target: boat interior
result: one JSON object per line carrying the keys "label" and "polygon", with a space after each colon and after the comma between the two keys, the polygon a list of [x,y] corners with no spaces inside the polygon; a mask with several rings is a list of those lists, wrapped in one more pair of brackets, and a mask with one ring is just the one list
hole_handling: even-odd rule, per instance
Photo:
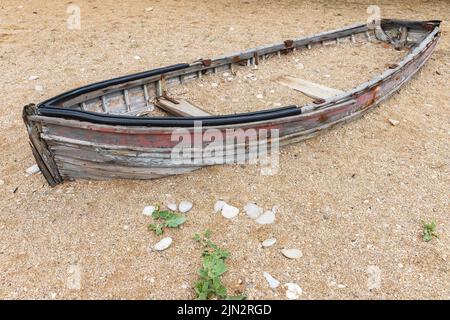
{"label": "boat interior", "polygon": [[[313,50],[318,47],[322,47],[364,42],[383,42],[396,49],[406,51],[405,55],[421,43],[439,22],[434,21],[420,22],[404,22],[397,20],[382,20],[380,25],[370,28],[365,24],[360,24],[311,36],[260,47],[211,59],[201,59],[188,64],[184,63],[96,83],[64,93],[37,106],[42,114],[51,116],[57,114],[62,109],[79,113],[85,113],[95,117],[108,116],[116,119],[119,124],[121,119],[146,118],[195,118],[201,119],[214,117],[224,119],[228,117],[261,116],[265,117],[295,114],[311,110],[294,105],[238,115],[219,115],[210,113],[202,107],[182,97],[170,94],[170,89],[206,77],[212,77],[225,73],[232,73],[241,68],[253,68],[271,59],[279,59],[296,51]],[[318,106],[335,97],[345,95],[347,92],[287,74],[276,79],[277,85],[284,86],[309,97],[311,106]],[[393,64],[388,68],[395,69],[399,64]]]}

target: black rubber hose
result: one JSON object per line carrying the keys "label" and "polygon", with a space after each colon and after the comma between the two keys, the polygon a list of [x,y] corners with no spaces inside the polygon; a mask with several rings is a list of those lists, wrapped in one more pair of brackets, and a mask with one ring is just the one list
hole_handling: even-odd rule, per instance
{"label": "black rubber hose", "polygon": [[115,115],[109,115],[70,109],[46,107],[39,108],[39,114],[44,116],[55,117],[84,121],[92,123],[108,125],[139,126],[172,127],[193,127],[196,121],[202,121],[202,126],[214,126],[246,123],[276,119],[301,114],[301,109],[296,106],[289,106],[280,108],[248,113],[244,113],[232,115],[197,117],[150,117],[144,118]]}

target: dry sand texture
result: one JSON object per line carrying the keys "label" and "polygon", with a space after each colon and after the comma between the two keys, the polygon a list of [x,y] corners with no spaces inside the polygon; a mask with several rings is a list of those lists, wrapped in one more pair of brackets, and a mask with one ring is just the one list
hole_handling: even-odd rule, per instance
{"label": "dry sand texture", "polygon": [[[418,75],[397,94],[362,119],[331,131],[314,139],[284,149],[280,157],[280,173],[273,176],[261,176],[257,167],[233,165],[212,167],[191,174],[153,181],[72,182],[53,188],[48,187],[41,175],[26,176],[25,169],[34,164],[21,116],[22,105],[39,101],[80,85],[172,63],[186,62],[331,29],[366,20],[368,1],[135,1],[126,4],[116,1],[74,1],[81,9],[81,30],[68,30],[66,24],[70,2],[33,0],[28,1],[2,0],[0,4],[0,78],[1,106],[0,121],[3,134],[0,157],[0,298],[126,298],[161,299],[192,298],[201,249],[191,240],[194,233],[210,227],[215,241],[232,251],[230,270],[223,279],[228,287],[245,291],[250,299],[285,298],[285,288],[270,289],[262,274],[265,270],[283,283],[296,282],[303,288],[303,299],[332,298],[450,298],[449,137],[450,132],[449,81],[449,31],[450,5],[448,1],[376,1],[384,17],[443,20],[442,39],[436,52]],[[327,85],[345,88],[373,76],[398,57],[397,53],[382,48],[360,45],[347,51],[341,48],[329,48],[290,58],[303,63],[305,69],[295,70],[295,61],[289,60],[292,72]],[[215,91],[205,83],[204,92],[194,87],[186,93],[200,104],[210,106],[212,112],[221,113],[263,108],[297,99],[297,104],[306,101],[302,95],[276,86],[269,88],[270,70],[261,68],[261,81],[247,93],[221,80]],[[148,247],[160,239],[146,230],[149,219],[141,214],[143,206],[168,199],[189,199],[195,203],[183,228],[166,232],[175,239],[172,247],[161,253],[148,253]],[[276,223],[260,227],[243,215],[229,221],[210,212],[219,197],[240,208],[251,200],[267,208],[279,206]],[[421,220],[437,220],[440,238],[426,244],[421,238]],[[279,253],[284,246],[302,249],[303,257],[289,261]],[[380,270],[381,283],[369,290],[368,278],[374,271]],[[272,248],[260,249],[260,241],[275,236],[279,241]],[[389,125],[389,117],[401,122],[396,126]],[[263,94],[265,101],[255,98],[255,94]],[[40,76],[38,80],[28,80],[32,75]],[[285,72],[281,64],[277,72]]]}

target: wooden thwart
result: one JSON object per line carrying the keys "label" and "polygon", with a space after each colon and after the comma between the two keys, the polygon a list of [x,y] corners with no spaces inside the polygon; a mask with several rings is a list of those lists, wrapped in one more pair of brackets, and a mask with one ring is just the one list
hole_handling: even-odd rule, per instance
{"label": "wooden thwart", "polygon": [[299,78],[288,76],[284,76],[277,79],[277,82],[288,87],[301,92],[310,97],[317,99],[327,99],[340,94],[345,93],[342,91],[337,89],[331,88],[315,83]]}
{"label": "wooden thwart", "polygon": [[176,116],[187,117],[195,117],[210,116],[212,115],[186,101],[181,99],[171,101],[163,97],[159,97],[155,103],[155,105],[159,107],[167,112]]}

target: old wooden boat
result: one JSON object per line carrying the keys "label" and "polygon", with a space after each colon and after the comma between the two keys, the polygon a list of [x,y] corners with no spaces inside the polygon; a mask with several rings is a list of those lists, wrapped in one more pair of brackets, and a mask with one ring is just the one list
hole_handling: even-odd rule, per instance
{"label": "old wooden boat", "polygon": [[[255,129],[258,135],[266,129],[276,130],[277,134],[272,135],[265,132],[268,145],[283,145],[307,139],[326,129],[359,117],[395,92],[418,71],[434,51],[440,35],[440,21],[408,21],[383,19],[378,26],[371,28],[366,24],[358,24],[308,37],[299,38],[211,59],[201,59],[192,63],[178,64],[88,85],[62,94],[36,105],[32,104],[24,107],[23,116],[29,135],[31,148],[37,163],[48,183],[53,186],[67,180],[82,178],[93,179],[125,178],[132,179],[148,179],[189,172],[207,165],[236,161],[212,155],[189,162],[181,162],[173,160],[173,149],[180,142],[172,137],[180,131],[194,138],[212,129],[220,133],[232,129]],[[306,50],[326,44],[376,40],[396,47],[408,49],[404,58],[377,77],[345,92],[317,85],[298,79],[286,77],[283,83],[315,98],[312,102],[301,106],[293,105],[275,109],[229,115],[211,115],[188,102],[165,94],[168,88],[199,79],[206,75],[228,71],[232,68],[255,65],[265,59],[299,50]],[[241,149],[222,145],[227,152],[231,150],[238,156],[239,150],[246,156],[249,142],[245,139],[240,141]],[[211,139],[200,139],[200,145],[189,144],[186,148],[195,153],[211,144]],[[151,116],[155,107],[167,111],[169,116]]]}

